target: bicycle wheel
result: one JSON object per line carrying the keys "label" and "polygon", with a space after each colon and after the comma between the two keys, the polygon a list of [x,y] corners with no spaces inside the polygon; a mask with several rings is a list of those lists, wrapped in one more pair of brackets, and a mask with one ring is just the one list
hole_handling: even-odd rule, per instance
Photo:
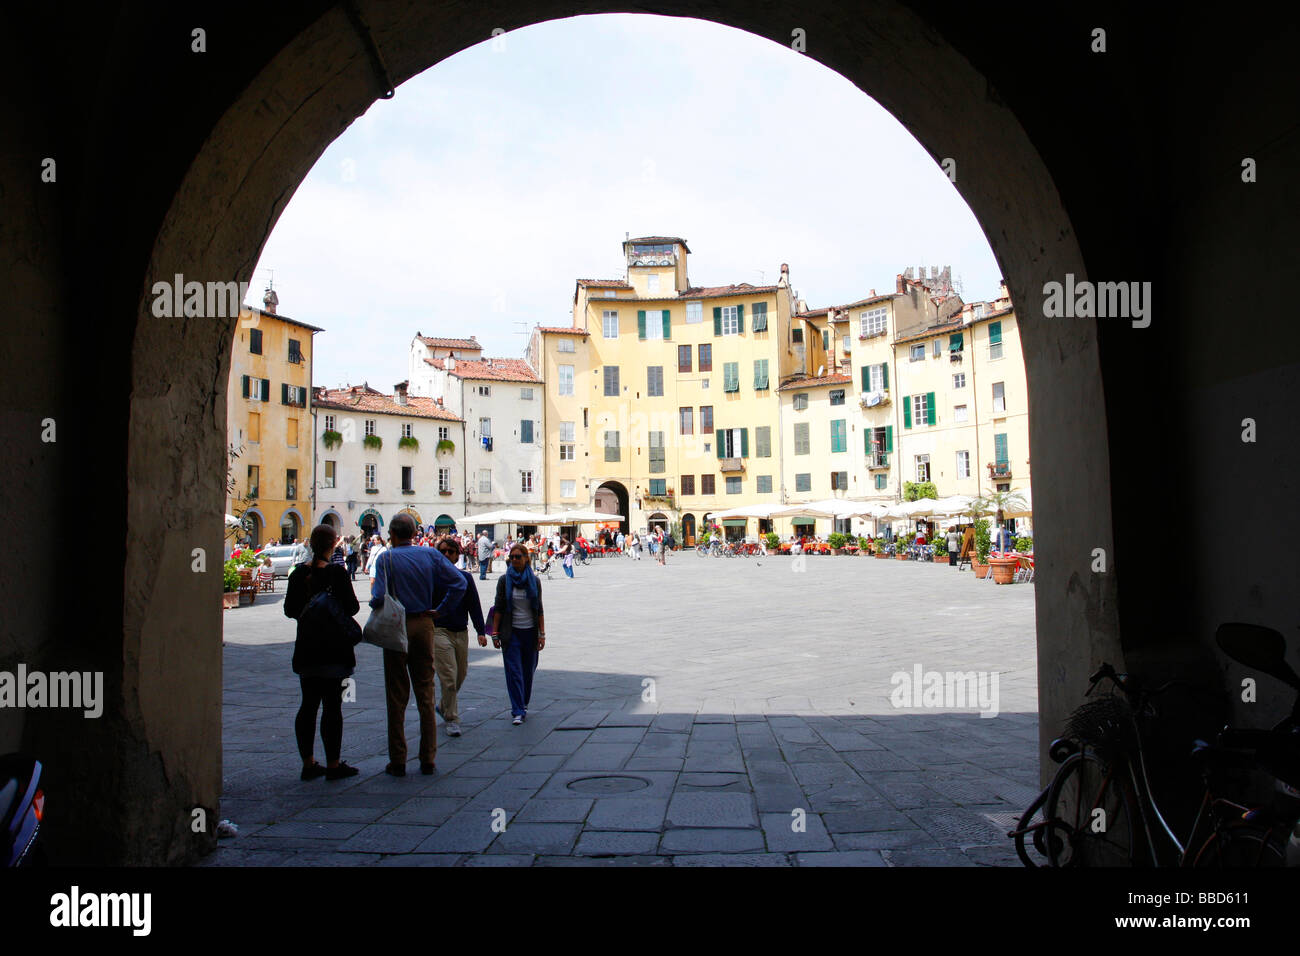
{"label": "bicycle wheel", "polygon": [[1048,828],[1046,819],[1035,821],[1035,817],[1046,802],[1050,789],[1050,784],[1039,795],[1019,819],[1016,828],[1007,835],[1013,839],[1017,855],[1026,867],[1037,868],[1041,866],[1029,854],[1025,846],[1025,837],[1032,833],[1032,838],[1035,848],[1046,858],[1045,839],[1045,832]]}
{"label": "bicycle wheel", "polygon": [[1274,829],[1246,821],[1233,821],[1211,833],[1194,858],[1192,865],[1198,868],[1249,868],[1286,866],[1287,836]]}
{"label": "bicycle wheel", "polygon": [[1049,822],[1044,840],[1050,865],[1059,867],[1139,866],[1135,857],[1141,826],[1137,816],[1136,803],[1122,762],[1110,767],[1087,749],[1069,757],[1061,766],[1051,784],[1044,811],[1045,819]]}

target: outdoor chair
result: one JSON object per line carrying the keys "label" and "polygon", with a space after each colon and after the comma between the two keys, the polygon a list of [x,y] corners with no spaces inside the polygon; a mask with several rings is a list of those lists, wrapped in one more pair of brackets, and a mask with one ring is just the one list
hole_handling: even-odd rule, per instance
{"label": "outdoor chair", "polygon": [[256,578],[256,582],[260,591],[267,592],[274,592],[274,573],[269,569],[263,569],[258,571]]}

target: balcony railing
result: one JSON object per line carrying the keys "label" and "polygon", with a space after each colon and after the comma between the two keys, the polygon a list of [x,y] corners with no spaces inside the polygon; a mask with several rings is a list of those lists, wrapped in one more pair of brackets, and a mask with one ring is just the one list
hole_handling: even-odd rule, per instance
{"label": "balcony railing", "polygon": [[889,467],[888,458],[888,453],[884,452],[873,452],[866,455],[866,465],[868,469],[886,469]]}
{"label": "balcony railing", "polygon": [[1009,462],[996,462],[987,464],[990,478],[1009,478],[1012,474]]}
{"label": "balcony railing", "polygon": [[963,360],[963,350],[953,350],[949,352],[950,363],[955,364],[961,364]]}
{"label": "balcony railing", "polygon": [[723,458],[719,460],[719,470],[723,473],[744,471],[744,458]]}

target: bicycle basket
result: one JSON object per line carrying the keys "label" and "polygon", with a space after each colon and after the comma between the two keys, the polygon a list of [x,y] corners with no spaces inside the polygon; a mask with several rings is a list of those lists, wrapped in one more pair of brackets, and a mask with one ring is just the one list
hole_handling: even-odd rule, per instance
{"label": "bicycle basket", "polygon": [[1136,751],[1138,743],[1131,709],[1125,699],[1118,695],[1108,695],[1084,703],[1071,714],[1066,723],[1066,735],[1088,746],[1104,761],[1111,763]]}

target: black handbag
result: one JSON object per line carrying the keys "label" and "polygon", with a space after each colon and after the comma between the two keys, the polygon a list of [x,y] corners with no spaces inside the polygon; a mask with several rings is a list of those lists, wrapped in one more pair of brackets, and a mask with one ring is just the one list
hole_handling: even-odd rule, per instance
{"label": "black handbag", "polygon": [[298,618],[298,633],[327,651],[345,652],[361,641],[362,631],[358,621],[346,614],[331,590],[327,588],[313,596],[306,604]]}

